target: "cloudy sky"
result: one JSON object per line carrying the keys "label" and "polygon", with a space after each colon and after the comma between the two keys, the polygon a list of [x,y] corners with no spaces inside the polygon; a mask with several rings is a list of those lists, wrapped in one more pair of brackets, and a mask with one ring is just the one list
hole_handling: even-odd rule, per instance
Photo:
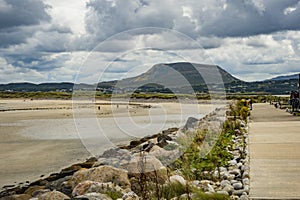
{"label": "cloudy sky", "polygon": [[16,0],[0,0],[0,83],[17,82],[54,82],[71,81],[91,83],[97,81],[116,79],[136,75],[147,70],[156,63],[184,61],[218,65],[237,77],[247,81],[261,80],[283,74],[291,74],[300,71],[300,0],[148,0]]}

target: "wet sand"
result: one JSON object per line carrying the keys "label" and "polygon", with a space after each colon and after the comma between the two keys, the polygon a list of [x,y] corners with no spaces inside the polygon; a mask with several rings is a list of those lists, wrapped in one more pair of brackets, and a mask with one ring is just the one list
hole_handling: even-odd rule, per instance
{"label": "wet sand", "polygon": [[[78,161],[82,161],[91,156],[89,152],[82,143],[78,135],[71,134],[68,132],[75,132],[76,128],[73,122],[74,113],[71,100],[18,100],[0,100],[0,158],[1,162],[0,169],[0,187],[7,185],[15,185],[21,182],[32,181],[37,179],[42,175],[47,175],[51,173],[57,172],[64,167],[68,166]],[[159,116],[162,111],[169,115],[175,115],[181,112],[179,103],[173,102],[165,102],[161,103],[149,102],[136,102],[128,106],[122,103],[111,106],[108,101],[86,102],[82,101],[76,105],[80,105],[80,118],[89,117],[91,114],[97,118],[110,118],[115,115],[124,116],[148,116],[150,111]],[[215,108],[209,104],[200,104],[200,113],[207,114]],[[50,122],[54,120],[55,124],[44,124],[48,121]],[[150,104],[154,109],[148,109]],[[52,134],[51,130],[55,131]]]}

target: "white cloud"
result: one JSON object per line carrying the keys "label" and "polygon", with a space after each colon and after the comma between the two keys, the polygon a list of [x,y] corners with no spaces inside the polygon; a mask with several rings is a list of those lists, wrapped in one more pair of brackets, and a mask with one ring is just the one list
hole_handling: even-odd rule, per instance
{"label": "white cloud", "polygon": [[69,26],[74,33],[80,35],[86,34],[85,33],[85,27],[84,20],[87,9],[86,10],[85,6],[88,0],[82,0],[78,1],[70,0],[45,0],[46,3],[52,6],[52,8],[49,12],[50,16],[51,15],[53,22],[62,26]]}

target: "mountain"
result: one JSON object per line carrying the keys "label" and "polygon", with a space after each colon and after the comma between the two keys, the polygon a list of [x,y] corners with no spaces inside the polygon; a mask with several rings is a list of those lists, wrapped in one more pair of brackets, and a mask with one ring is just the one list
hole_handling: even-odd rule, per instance
{"label": "mountain", "polygon": [[223,83],[228,94],[233,93],[249,93],[288,94],[293,90],[298,90],[298,74],[287,76],[279,76],[269,80],[253,82],[245,82],[236,78],[217,65],[207,65],[184,62],[179,62],[177,63],[165,63],[157,64],[144,73],[134,77],[116,81],[117,80],[111,81],[101,82],[97,84],[76,84],[67,82],[59,83],[43,83],[39,84],[27,83],[18,83],[0,84],[0,91],[22,91],[26,92],[31,91],[60,91],[73,92],[73,86],[75,90],[87,90],[94,91],[97,86],[97,91],[101,91],[104,93],[111,93],[115,92],[119,93],[138,92],[154,92],[169,93],[173,92],[180,93],[203,92],[208,93],[209,87],[216,91],[223,88]]}
{"label": "mountain", "polygon": [[216,85],[225,83],[226,84],[236,82],[243,82],[230,74],[218,66],[214,65],[206,65],[193,63],[183,62],[177,62],[179,63],[158,64],[153,66],[151,69],[144,73],[135,77],[129,78],[122,80],[118,81],[116,86],[119,88],[133,88],[144,87],[148,85],[154,87],[161,88],[163,87],[172,89],[187,88],[191,86],[193,87],[202,86],[209,84],[213,84]]}
{"label": "mountain", "polygon": [[278,76],[271,79],[268,80],[278,81],[281,80],[285,80],[298,79],[299,78],[299,74],[298,73],[296,74],[284,76]]}

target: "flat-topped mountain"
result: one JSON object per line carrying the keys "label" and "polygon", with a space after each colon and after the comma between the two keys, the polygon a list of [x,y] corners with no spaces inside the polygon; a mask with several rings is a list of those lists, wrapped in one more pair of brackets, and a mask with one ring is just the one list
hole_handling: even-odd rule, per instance
{"label": "flat-topped mountain", "polygon": [[242,81],[234,77],[223,69],[216,65],[207,65],[185,62],[179,62],[177,63],[172,63],[160,64],[154,65],[151,69],[144,73],[135,77],[129,78],[122,80],[118,81],[118,87],[139,87],[144,86],[148,84],[155,84],[170,88],[174,88],[192,86],[196,86],[210,84],[226,84],[236,82],[242,82]]}

